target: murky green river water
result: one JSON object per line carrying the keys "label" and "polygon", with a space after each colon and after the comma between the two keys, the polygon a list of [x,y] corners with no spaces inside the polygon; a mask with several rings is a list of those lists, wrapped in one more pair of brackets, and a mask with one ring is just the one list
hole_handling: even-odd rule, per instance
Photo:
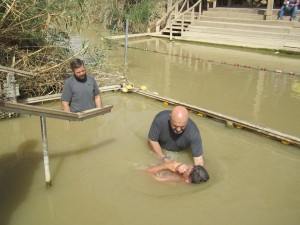
{"label": "murky green river water", "polygon": [[[202,135],[206,165],[211,177],[208,183],[200,185],[172,184],[164,184],[156,182],[146,175],[144,168],[161,162],[149,150],[146,142],[148,130],[154,116],[160,111],[172,108],[160,102],[132,93],[111,92],[102,94],[104,105],[110,104],[115,105],[111,113],[81,122],[73,122],[51,119],[47,119],[48,143],[53,187],[49,189],[45,188],[40,125],[39,118],[35,116],[22,116],[17,119],[0,121],[0,224],[7,225],[48,225],[79,225],[86,224],[90,225],[103,224],[110,225],[197,224],[216,225],[248,224],[297,225],[300,219],[300,174],[300,153],[299,149],[242,130],[226,128],[223,124],[194,114],[190,115],[198,126]],[[300,137],[300,125],[299,114],[300,106],[299,77],[259,70],[226,65],[220,62],[248,65],[256,68],[265,67],[272,70],[293,71],[299,72],[299,60],[270,55],[180,43],[171,43],[164,40],[150,39],[146,41],[131,41],[128,53],[128,68],[126,74],[129,80],[137,86],[145,85],[149,90],[171,98]],[[184,152],[169,154],[172,159],[192,164],[190,153]],[[115,57],[112,62],[121,64],[123,60],[123,47],[112,53]],[[47,107],[60,108],[59,102],[47,104]]]}

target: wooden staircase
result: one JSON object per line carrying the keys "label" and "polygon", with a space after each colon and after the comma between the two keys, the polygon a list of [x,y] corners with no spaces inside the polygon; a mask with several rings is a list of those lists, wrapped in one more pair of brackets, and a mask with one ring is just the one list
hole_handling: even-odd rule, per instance
{"label": "wooden staircase", "polygon": [[[187,31],[187,29],[192,23],[192,18],[191,13],[185,13],[182,18],[175,19],[172,23],[168,23],[164,29],[162,29],[161,34],[163,35],[170,36],[172,31],[172,35],[175,36],[180,37],[182,33],[182,32]],[[194,15],[194,19],[197,19],[199,13],[197,13]],[[173,20],[175,16],[174,17],[174,12],[172,16],[171,14],[171,20]]]}
{"label": "wooden staircase", "polygon": [[177,18],[172,23],[167,23],[166,27],[160,31],[160,36],[171,37],[175,39],[198,42],[246,47],[255,48],[259,48],[294,51],[300,52],[300,22],[296,21],[289,21],[290,15],[286,14],[283,21],[277,21],[278,9],[273,10],[273,20],[265,20],[265,13],[266,9],[254,8],[224,8],[219,7],[215,8],[210,8],[202,13],[185,13],[183,17]]}

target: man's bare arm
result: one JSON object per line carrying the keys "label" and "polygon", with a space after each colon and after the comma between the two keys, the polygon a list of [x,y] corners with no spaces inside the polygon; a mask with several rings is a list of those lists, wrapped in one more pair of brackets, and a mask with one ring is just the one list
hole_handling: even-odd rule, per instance
{"label": "man's bare arm", "polygon": [[101,96],[100,95],[96,95],[98,96],[95,96],[95,103],[97,108],[101,108],[102,106]]}
{"label": "man's bare arm", "polygon": [[61,106],[62,104],[63,111],[67,112],[71,112],[69,104],[69,102],[63,101],[61,101]]}
{"label": "man's bare arm", "polygon": [[202,155],[198,157],[194,157],[193,160],[194,158],[194,165],[199,165],[204,166],[204,160]]}
{"label": "man's bare arm", "polygon": [[167,158],[166,157],[161,148],[160,144],[158,142],[150,140],[149,138],[148,141],[148,142],[151,149],[159,158],[164,159],[164,161],[168,162],[171,161]]}
{"label": "man's bare arm", "polygon": [[164,170],[168,170],[174,172],[178,172],[178,170],[179,166],[183,165],[182,163],[173,161],[171,162],[165,162],[162,164],[148,168],[147,171],[153,174],[155,174],[159,172]]}

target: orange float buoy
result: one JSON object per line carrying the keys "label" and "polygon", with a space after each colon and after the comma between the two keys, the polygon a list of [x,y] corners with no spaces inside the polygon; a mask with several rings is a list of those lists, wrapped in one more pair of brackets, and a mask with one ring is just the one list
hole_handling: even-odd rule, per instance
{"label": "orange float buoy", "polygon": [[289,145],[290,143],[290,142],[285,140],[281,140],[282,143],[286,145]]}
{"label": "orange float buoy", "polygon": [[241,129],[243,128],[243,126],[238,124],[236,124],[236,128]]}

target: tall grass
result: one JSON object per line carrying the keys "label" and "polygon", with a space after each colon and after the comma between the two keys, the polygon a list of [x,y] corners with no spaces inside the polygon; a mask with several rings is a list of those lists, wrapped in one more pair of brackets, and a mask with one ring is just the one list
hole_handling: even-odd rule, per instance
{"label": "tall grass", "polygon": [[160,4],[156,4],[159,3],[154,1],[148,0],[141,0],[140,3],[139,3],[128,8],[127,12],[125,16],[130,22],[129,25],[130,23],[129,29],[134,32],[145,32],[147,28],[151,26],[151,23],[161,16],[160,13],[161,8],[162,8]]}
{"label": "tall grass", "polygon": [[[17,69],[35,72],[39,76],[32,78],[26,78],[20,77],[20,89],[21,97],[31,97],[60,92],[65,77],[61,75],[68,73],[68,63],[72,56],[68,49],[69,29],[86,25],[91,26],[97,26],[101,24],[106,28],[115,32],[124,31],[124,22],[128,18],[130,26],[129,28],[130,32],[145,32],[147,27],[161,14],[160,9],[165,4],[165,0],[55,0],[0,0],[0,65],[5,66],[12,66]],[[102,59],[106,57],[100,49],[91,56],[95,62],[106,62]],[[5,79],[6,73],[0,72],[0,85]],[[88,49],[85,44],[82,52],[89,54]],[[65,48],[62,46],[65,42]]]}
{"label": "tall grass", "polygon": [[124,23],[128,18],[129,24],[129,31],[134,33],[137,32],[145,32],[150,25],[158,18],[163,14],[162,10],[164,10],[165,0],[113,0],[115,1],[107,0],[98,0],[99,2],[98,7],[94,9],[95,21],[99,20],[98,21],[102,24],[108,29],[115,32],[119,32],[124,31]]}

